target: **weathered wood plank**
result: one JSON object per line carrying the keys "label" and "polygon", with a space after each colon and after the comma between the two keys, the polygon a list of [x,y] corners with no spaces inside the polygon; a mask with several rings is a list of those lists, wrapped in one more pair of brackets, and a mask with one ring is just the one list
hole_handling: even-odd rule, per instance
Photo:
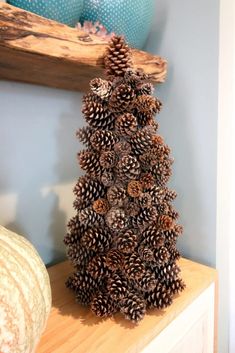
{"label": "weathered wood plank", "polygon": [[[88,83],[91,78],[103,76],[103,59],[107,43],[96,36],[87,34],[78,30],[56,22],[41,17],[31,13],[4,3],[0,3],[0,79],[4,79],[27,82],[65,89],[85,91],[88,87]],[[153,83],[157,83],[164,82],[166,76],[167,66],[166,61],[158,56],[154,56],[146,52],[132,49],[134,67],[143,69],[145,73],[149,74]]]}

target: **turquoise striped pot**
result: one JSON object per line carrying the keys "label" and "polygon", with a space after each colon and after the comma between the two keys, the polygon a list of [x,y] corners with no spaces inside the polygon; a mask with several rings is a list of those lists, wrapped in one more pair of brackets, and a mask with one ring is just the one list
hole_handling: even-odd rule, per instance
{"label": "turquoise striped pot", "polygon": [[150,31],[155,8],[155,0],[84,0],[84,6],[81,18],[82,24],[86,19],[93,22],[97,21],[101,22],[109,32],[114,32],[117,34],[125,36],[130,46],[137,48],[142,48],[144,45]]}
{"label": "turquoise striped pot", "polygon": [[12,5],[26,10],[47,18],[52,19],[57,21],[74,27],[79,20],[83,8],[83,4],[84,0],[9,0],[6,2]]}

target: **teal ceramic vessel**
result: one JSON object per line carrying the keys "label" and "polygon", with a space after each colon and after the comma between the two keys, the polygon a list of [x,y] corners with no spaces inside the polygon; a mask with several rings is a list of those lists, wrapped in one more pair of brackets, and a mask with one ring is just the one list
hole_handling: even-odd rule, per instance
{"label": "teal ceramic vessel", "polygon": [[87,20],[92,22],[99,21],[104,25],[109,32],[114,32],[119,35],[124,35],[130,46],[137,48],[142,48],[144,45],[149,33],[151,26],[155,8],[155,0],[84,0],[84,6],[81,18],[82,23]]}
{"label": "teal ceramic vessel", "polygon": [[83,8],[83,4],[84,0],[9,0],[6,2],[12,5],[26,10],[37,14],[44,17],[55,20],[73,27],[79,22],[80,16]]}

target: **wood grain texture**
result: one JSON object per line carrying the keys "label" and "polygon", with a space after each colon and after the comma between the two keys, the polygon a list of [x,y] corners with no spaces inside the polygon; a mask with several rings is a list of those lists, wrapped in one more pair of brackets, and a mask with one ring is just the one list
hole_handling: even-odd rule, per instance
{"label": "wood grain texture", "polygon": [[65,287],[64,283],[70,271],[72,270],[68,262],[61,263],[49,269],[52,288],[53,306],[46,330],[41,340],[37,353],[138,353],[150,342],[171,322],[208,287],[216,280],[216,271],[213,269],[186,259],[181,259],[179,264],[182,270],[182,276],[186,283],[187,287],[185,291],[180,295],[175,297],[173,304],[168,308],[164,310],[149,310],[144,319],[139,325],[135,325],[122,318],[119,314],[112,318],[101,320],[93,315],[88,309],[81,306],[75,302],[74,294]]}
{"label": "wood grain texture", "polygon": [[[20,81],[73,90],[86,91],[90,79],[103,76],[103,59],[107,45],[107,42],[94,35],[90,35],[78,30],[12,6],[4,3],[0,3],[0,78],[9,80]],[[166,76],[167,66],[166,61],[159,56],[155,56],[140,50],[133,49],[132,54],[134,67],[143,69],[145,73],[149,74],[153,83],[157,83],[164,82]]]}

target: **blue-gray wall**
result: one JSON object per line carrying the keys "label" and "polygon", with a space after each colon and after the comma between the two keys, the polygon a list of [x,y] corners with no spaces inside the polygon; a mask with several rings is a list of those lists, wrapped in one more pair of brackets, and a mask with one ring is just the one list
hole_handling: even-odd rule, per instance
{"label": "blue-gray wall", "polygon": [[[216,158],[218,67],[218,32],[219,0],[157,0],[155,21],[145,49],[168,59],[169,71],[167,82],[157,88],[156,92],[165,105],[159,117],[160,130],[166,141],[172,148],[175,159],[174,172],[171,184],[179,193],[176,205],[181,214],[181,219],[186,231],[179,245],[185,256],[210,264],[215,264],[216,190]],[[0,81],[0,96],[1,118],[0,139],[1,143],[0,154],[1,165],[0,182],[0,223],[27,236],[37,248],[46,263],[56,262],[64,257],[64,247],[62,241],[67,220],[73,214],[72,203],[73,199],[72,188],[80,171],[76,162],[76,152],[80,147],[74,136],[75,130],[83,124],[80,111],[81,107],[81,94],[35,86]]]}

